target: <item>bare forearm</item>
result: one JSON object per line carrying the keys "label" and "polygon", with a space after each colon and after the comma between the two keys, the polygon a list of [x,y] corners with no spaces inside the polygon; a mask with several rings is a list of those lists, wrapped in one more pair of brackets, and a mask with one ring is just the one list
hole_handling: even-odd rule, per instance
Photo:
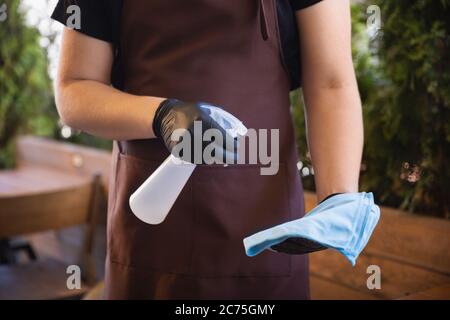
{"label": "bare forearm", "polygon": [[331,193],[340,192],[357,192],[363,145],[363,128],[361,104],[356,82],[333,88],[312,88],[304,87],[305,102],[307,107],[307,120],[308,140],[315,176],[317,195],[319,201]]}
{"label": "bare forearm", "polygon": [[100,82],[89,80],[73,80],[60,83],[57,87],[57,104],[59,112],[63,122],[72,127],[100,137],[116,140],[127,140],[153,138],[154,134],[152,128],[152,123],[155,111],[163,99],[154,97],[136,96],[122,92]]}

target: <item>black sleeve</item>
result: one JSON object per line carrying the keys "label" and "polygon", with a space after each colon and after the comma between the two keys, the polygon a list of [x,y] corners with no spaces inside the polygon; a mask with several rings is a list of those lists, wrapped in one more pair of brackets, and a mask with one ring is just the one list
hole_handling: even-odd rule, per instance
{"label": "black sleeve", "polygon": [[317,3],[323,0],[290,0],[294,10],[299,10],[304,9]]}
{"label": "black sleeve", "polygon": [[81,16],[80,21],[80,29],[74,29],[86,35],[111,43],[113,42],[113,36],[112,3],[115,1],[109,0],[59,0],[55,9],[51,17],[55,20],[66,26],[69,18],[73,12],[67,13],[67,8],[73,5],[77,5],[80,9]]}

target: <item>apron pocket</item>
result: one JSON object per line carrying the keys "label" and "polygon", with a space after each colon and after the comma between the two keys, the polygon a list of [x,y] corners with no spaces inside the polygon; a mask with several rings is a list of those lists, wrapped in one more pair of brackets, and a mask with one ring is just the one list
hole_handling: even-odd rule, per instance
{"label": "apron pocket", "polygon": [[189,266],[192,248],[192,221],[193,213],[191,187],[188,181],[164,222],[158,225],[149,225],[139,220],[132,212],[129,206],[129,197],[160,165],[159,161],[144,160],[130,155],[119,154],[117,166],[116,195],[114,207],[109,218],[109,253],[111,261],[126,266],[148,268],[160,271],[187,274]]}
{"label": "apron pocket", "polygon": [[191,177],[195,210],[194,226],[195,230],[191,273],[198,276],[209,277],[254,277],[289,276],[291,271],[291,256],[267,251],[255,257],[247,257],[244,250],[243,239],[256,232],[291,220],[291,212],[289,204],[289,195],[286,166],[281,163],[278,173],[272,176],[264,176],[260,174],[261,167],[257,165],[219,166],[199,166]]}

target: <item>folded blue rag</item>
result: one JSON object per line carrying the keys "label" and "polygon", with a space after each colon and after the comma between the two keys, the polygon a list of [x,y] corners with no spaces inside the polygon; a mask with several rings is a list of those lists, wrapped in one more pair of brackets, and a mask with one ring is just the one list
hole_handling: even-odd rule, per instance
{"label": "folded blue rag", "polygon": [[340,252],[355,266],[357,258],[366,245],[379,219],[380,209],[374,202],[373,193],[360,192],[362,193],[346,193],[334,195],[322,202],[302,218],[267,229],[248,237],[243,240],[247,256],[254,256],[267,249],[292,254],[302,254],[332,248]]}

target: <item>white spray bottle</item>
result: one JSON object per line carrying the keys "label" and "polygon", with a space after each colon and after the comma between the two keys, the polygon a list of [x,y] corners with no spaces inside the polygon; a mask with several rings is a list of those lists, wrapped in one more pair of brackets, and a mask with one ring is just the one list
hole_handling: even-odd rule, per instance
{"label": "white spray bottle", "polygon": [[[155,225],[163,222],[167,216],[176,200],[195,169],[196,165],[179,159],[171,154],[152,174],[130,197],[129,202],[130,208],[137,218],[146,223]],[[211,117],[229,133],[234,138],[246,135],[247,129],[238,119],[229,113],[219,108],[208,105],[201,106],[208,109]]]}

